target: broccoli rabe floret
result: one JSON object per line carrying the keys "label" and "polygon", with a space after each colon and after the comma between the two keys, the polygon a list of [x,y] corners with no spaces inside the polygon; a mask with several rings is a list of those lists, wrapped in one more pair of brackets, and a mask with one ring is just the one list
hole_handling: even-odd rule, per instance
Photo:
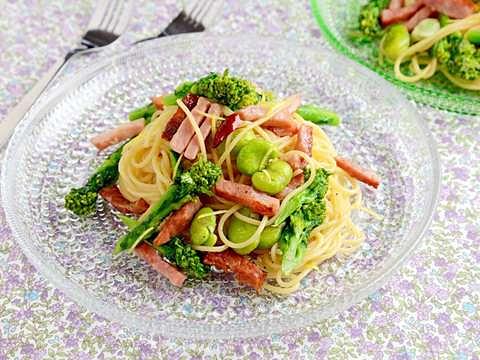
{"label": "broccoli rabe floret", "polygon": [[178,99],[188,93],[192,93],[196,95],[205,97],[211,100],[227,106],[233,110],[237,110],[247,106],[256,104],[262,100],[267,100],[271,98],[270,94],[259,92],[255,85],[250,81],[229,75],[226,69],[223,74],[212,73],[194,82],[186,82],[177,87],[175,91],[175,95]]}
{"label": "broccoli rabe floret", "polygon": [[461,33],[454,33],[440,40],[435,46],[434,53],[440,65],[445,67],[448,72],[452,75],[467,80],[477,80],[480,76],[480,49],[463,37]]}
{"label": "broccoli rabe floret", "polygon": [[174,237],[167,243],[156,248],[158,252],[172,263],[178,266],[190,278],[203,279],[208,271],[207,267],[203,264],[197,251],[187,244],[179,237]]}
{"label": "broccoli rabe floret", "polygon": [[178,209],[186,203],[195,199],[195,197],[201,194],[212,195],[212,189],[222,173],[221,168],[212,162],[205,160],[198,160],[191,168],[177,176],[174,183],[150,209],[148,215],[134,228],[127,234],[118,240],[114,250],[114,255],[123,251],[133,249],[150,229],[157,229],[163,219],[164,219],[173,211]]}
{"label": "broccoli rabe floret", "polygon": [[123,146],[121,146],[106,159],[96,170],[94,174],[90,177],[85,186],[78,188],[74,188],[65,196],[65,208],[80,216],[86,216],[95,212],[98,191],[104,187],[110,185],[116,181],[119,175],[118,170],[118,164],[120,160],[123,148]]}
{"label": "broccoli rabe floret", "polygon": [[363,42],[368,42],[374,39],[379,37],[383,34],[383,30],[380,24],[380,18],[381,12],[388,4],[389,0],[372,0],[362,7],[359,14],[358,26],[358,30],[351,32],[352,39]]}

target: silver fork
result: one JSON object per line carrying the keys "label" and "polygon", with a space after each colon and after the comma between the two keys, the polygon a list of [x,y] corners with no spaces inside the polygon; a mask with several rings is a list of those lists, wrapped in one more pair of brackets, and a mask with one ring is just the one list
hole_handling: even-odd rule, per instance
{"label": "silver fork", "polygon": [[145,38],[134,43],[139,43],[161,37],[185,33],[199,32],[203,31],[211,25],[215,19],[215,16],[220,10],[223,5],[223,0],[198,0],[194,1],[188,1],[187,3],[180,12],[167,26],[161,33],[156,36]]}
{"label": "silver fork", "polygon": [[75,55],[93,51],[104,47],[114,42],[127,27],[133,3],[131,0],[101,0],[94,12],[87,27],[87,31],[82,37],[78,47],[67,53],[65,57],[57,61],[35,85],[7,115],[4,121],[0,122],[0,149],[7,143],[16,125],[29,109],[40,95],[48,86],[71,57]]}

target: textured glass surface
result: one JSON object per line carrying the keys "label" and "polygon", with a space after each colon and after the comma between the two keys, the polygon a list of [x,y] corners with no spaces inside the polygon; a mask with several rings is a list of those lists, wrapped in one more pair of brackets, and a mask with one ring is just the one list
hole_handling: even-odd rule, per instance
{"label": "textured glass surface", "polygon": [[476,115],[480,114],[480,93],[476,91],[464,90],[454,85],[440,73],[427,80],[415,83],[406,83],[395,78],[393,66],[385,62],[382,66],[378,60],[378,42],[367,44],[354,44],[349,37],[349,31],[355,28],[358,23],[358,15],[362,4],[367,2],[364,0],[311,0],[312,11],[323,33],[332,45],[343,54],[368,67],[399,87],[408,97],[416,101],[441,109],[466,114]]}
{"label": "textured glass surface", "polygon": [[[16,238],[31,262],[52,282],[80,304],[112,320],[146,331],[172,336],[203,338],[245,337],[283,331],[307,325],[346,308],[383,284],[391,273],[407,256],[418,243],[432,215],[439,186],[439,168],[436,150],[426,127],[411,106],[393,86],[363,67],[321,49],[303,47],[280,39],[260,38],[248,35],[224,36],[198,34],[157,40],[96,64],[55,89],[38,103],[19,125],[7,151],[2,180],[2,191],[6,214]],[[380,222],[360,214],[356,219],[368,236],[361,249],[348,259],[333,259],[323,264],[302,282],[301,290],[288,297],[260,294],[238,285],[229,278],[214,276],[202,282],[190,281],[181,290],[172,286],[136,257],[126,254],[116,257],[111,255],[115,241],[125,231],[110,207],[99,199],[96,216],[81,221],[64,209],[64,197],[71,187],[81,185],[105,155],[99,156],[89,140],[94,134],[125,121],[128,111],[145,103],[152,95],[165,93],[186,79],[194,79],[211,71],[221,71],[228,67],[232,73],[251,79],[281,95],[300,92],[305,100],[337,111],[343,117],[343,125],[337,128],[325,128],[339,152],[376,171],[384,180],[377,191],[364,187],[365,205],[384,216]]]}

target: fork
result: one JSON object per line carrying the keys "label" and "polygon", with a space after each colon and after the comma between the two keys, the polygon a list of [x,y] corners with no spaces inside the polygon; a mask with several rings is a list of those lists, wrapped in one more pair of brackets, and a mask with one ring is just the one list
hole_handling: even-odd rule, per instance
{"label": "fork", "polygon": [[223,5],[223,0],[200,0],[196,1],[188,1],[187,3],[177,16],[173,19],[161,33],[156,36],[149,37],[136,41],[135,44],[161,37],[185,33],[199,32],[203,31],[211,25],[215,19],[215,16],[220,10]]}
{"label": "fork", "polygon": [[20,120],[32,106],[38,97],[39,97],[69,60],[73,56],[80,54],[97,50],[113,43],[126,28],[128,23],[133,3],[131,0],[101,0],[94,12],[87,27],[87,31],[82,37],[78,47],[67,53],[65,57],[57,61],[35,85],[7,115],[3,122],[0,122],[0,149],[7,143],[15,127]]}

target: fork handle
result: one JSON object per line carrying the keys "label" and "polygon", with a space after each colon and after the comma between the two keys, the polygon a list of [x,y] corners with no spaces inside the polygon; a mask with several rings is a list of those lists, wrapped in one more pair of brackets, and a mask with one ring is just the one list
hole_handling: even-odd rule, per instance
{"label": "fork handle", "polygon": [[61,58],[52,66],[34,86],[8,114],[4,120],[0,122],[0,149],[7,143],[15,128],[18,123],[30,109],[39,96],[46,88],[65,63],[65,59]]}

